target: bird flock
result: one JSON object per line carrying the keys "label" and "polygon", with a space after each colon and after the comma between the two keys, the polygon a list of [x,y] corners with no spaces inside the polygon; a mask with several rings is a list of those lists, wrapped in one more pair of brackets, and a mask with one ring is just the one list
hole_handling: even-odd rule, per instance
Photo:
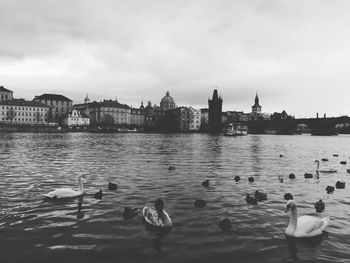
{"label": "bird flock", "polygon": [[[286,235],[297,237],[301,236],[303,237],[314,236],[315,233],[320,234],[328,224],[330,218],[321,218],[321,219],[309,216],[302,216],[297,218],[297,205],[292,194],[290,193],[285,193],[284,198],[287,202],[287,207],[286,211],[291,211],[291,219],[286,230]],[[164,205],[164,201],[158,198],[155,203],[156,209],[148,208],[148,210],[143,209],[143,216],[146,221],[162,226],[162,219],[167,218],[168,225],[172,226],[171,220],[167,213],[162,209]],[[56,189],[44,195],[47,198],[56,199],[81,196],[85,194],[83,190],[83,183],[84,176],[78,176],[78,191],[67,188]],[[245,197],[245,202],[249,205],[258,205],[259,202],[263,202],[268,200],[267,194],[257,189],[254,193],[247,193]],[[337,170],[326,168],[320,169],[320,162],[316,159],[317,166],[315,171],[316,175],[307,172],[303,175],[305,179],[318,178],[321,173],[337,173]],[[123,219],[129,220],[140,214],[140,208],[124,207]],[[345,189],[345,181],[337,181],[335,185],[328,185],[325,190],[328,195],[334,193],[335,189]],[[223,218],[218,223],[218,227],[223,230],[230,230],[232,226],[232,222],[227,218]],[[322,213],[325,209],[326,205],[321,198],[314,203],[314,208],[317,213]],[[197,208],[202,208],[206,206],[206,200],[195,198],[193,205]],[[307,229],[303,229],[303,224],[307,225],[311,225],[319,230],[312,234],[308,233]],[[118,190],[118,184],[110,182],[108,184],[108,189],[112,191]],[[102,189],[91,195],[96,199],[102,199],[103,195]],[[210,185],[210,181],[207,179],[200,184],[207,189]],[[291,180],[297,179],[295,173],[290,173],[287,177]],[[241,177],[237,175],[232,179],[237,183],[241,182]],[[278,175],[278,179],[280,183],[284,182],[284,175]],[[253,183],[255,178],[251,176],[247,178],[249,183]],[[169,166],[168,170],[173,172],[177,168],[173,166]],[[321,162],[329,162],[328,158],[322,158]],[[342,166],[348,163],[344,160],[339,162]],[[161,209],[157,207],[157,202],[161,202]],[[284,154],[280,154],[279,157],[284,158]],[[346,169],[346,173],[350,173],[350,169]],[[334,154],[333,157],[337,157],[340,155]]]}

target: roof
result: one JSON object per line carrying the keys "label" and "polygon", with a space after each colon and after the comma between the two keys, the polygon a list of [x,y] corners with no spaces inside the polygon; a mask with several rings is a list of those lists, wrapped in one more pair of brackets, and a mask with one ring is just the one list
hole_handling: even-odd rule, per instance
{"label": "roof", "polygon": [[13,93],[13,91],[7,89],[2,86],[0,86],[0,92],[9,92]]}
{"label": "roof", "polygon": [[68,98],[62,95],[56,94],[43,94],[39,96],[37,96],[32,100],[53,100],[64,101],[68,101],[72,102],[70,101],[73,101]]}
{"label": "roof", "polygon": [[50,107],[40,102],[34,101],[26,101],[23,99],[12,99],[14,100],[10,100],[0,101],[0,105],[18,106],[35,107],[44,107],[48,108]]}

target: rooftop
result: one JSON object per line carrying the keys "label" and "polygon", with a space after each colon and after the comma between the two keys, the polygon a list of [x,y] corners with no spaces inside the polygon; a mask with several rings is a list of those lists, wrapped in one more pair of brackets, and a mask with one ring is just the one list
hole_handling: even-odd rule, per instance
{"label": "rooftop", "polygon": [[11,92],[14,93],[12,91],[7,89],[2,86],[0,86],[0,92]]}
{"label": "rooftop", "polygon": [[12,100],[0,101],[0,105],[18,106],[35,107],[47,107],[48,109],[48,106],[40,102],[34,101],[26,101],[23,99],[14,99]]}
{"label": "rooftop", "polygon": [[62,95],[56,94],[41,94],[43,95],[37,96],[32,100],[53,100],[64,101],[68,101],[70,102],[73,101],[68,98]]}

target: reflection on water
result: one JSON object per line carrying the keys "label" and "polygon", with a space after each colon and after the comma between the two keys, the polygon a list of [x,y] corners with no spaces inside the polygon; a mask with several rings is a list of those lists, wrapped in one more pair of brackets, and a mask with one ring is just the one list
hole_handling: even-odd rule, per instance
{"label": "reflection on water", "polygon": [[[200,134],[105,134],[67,133],[55,134],[16,133],[12,134],[0,134],[0,194],[0,245],[4,262],[23,262],[29,259],[33,262],[110,262],[114,260],[125,262],[284,262],[299,258],[299,262],[346,262],[350,257],[350,227],[349,216],[350,192],[345,189],[336,189],[332,195],[325,192],[326,187],[340,181],[350,184],[347,165],[340,165],[340,160],[349,160],[348,136],[327,137],[299,136],[278,136],[250,135],[238,138]],[[298,241],[285,239],[284,232],[290,217],[284,213],[285,201],[283,197],[285,193],[292,193],[298,205],[300,215],[307,214],[320,217],[315,211],[314,203],[322,198],[326,206],[321,217],[329,215],[331,219],[327,230],[331,236],[315,246],[308,247]],[[134,216],[129,220],[123,219],[124,207],[145,207],[158,198],[163,198],[173,221],[173,227],[170,233],[151,233],[145,228],[141,217]],[[87,178],[84,188],[88,194],[79,199],[44,203],[42,194],[61,187],[76,188],[76,177],[85,174]],[[319,178],[305,179],[303,175],[307,172],[315,174],[315,159],[329,158],[328,167],[339,170],[337,174],[320,174]],[[245,195],[253,193],[257,190],[267,193],[269,199],[256,205],[246,205]],[[222,231],[217,223],[223,218],[227,218],[233,223],[230,231]],[[195,198],[206,200],[207,205],[201,209],[193,206]],[[118,183],[118,190],[108,190],[108,182]],[[94,194],[101,189],[103,193],[103,199],[95,199]],[[211,180],[208,188],[200,184],[207,179]],[[255,182],[249,184],[248,177],[255,175]],[[289,173],[295,173],[296,179],[288,179]],[[237,174],[242,179],[236,183],[233,179]],[[278,175],[284,175],[283,183],[279,182]],[[169,171],[169,165],[177,168]]]}

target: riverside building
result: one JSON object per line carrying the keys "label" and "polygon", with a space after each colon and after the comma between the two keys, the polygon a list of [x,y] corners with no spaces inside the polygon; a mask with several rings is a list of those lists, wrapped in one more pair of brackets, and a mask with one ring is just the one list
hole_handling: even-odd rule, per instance
{"label": "riverside building", "polygon": [[33,101],[40,102],[46,105],[50,108],[49,115],[49,121],[53,121],[55,122],[62,123],[64,118],[72,109],[72,100],[62,95],[56,94],[42,94],[44,95],[36,96],[33,100]]}
{"label": "riverside building", "polygon": [[0,101],[0,123],[23,125],[44,125],[48,124],[48,117],[49,107],[39,102],[33,101],[26,101],[23,99],[13,99],[9,100]]}
{"label": "riverside building", "polygon": [[13,91],[7,89],[2,86],[0,86],[0,101],[8,100],[12,100],[13,98]]}

